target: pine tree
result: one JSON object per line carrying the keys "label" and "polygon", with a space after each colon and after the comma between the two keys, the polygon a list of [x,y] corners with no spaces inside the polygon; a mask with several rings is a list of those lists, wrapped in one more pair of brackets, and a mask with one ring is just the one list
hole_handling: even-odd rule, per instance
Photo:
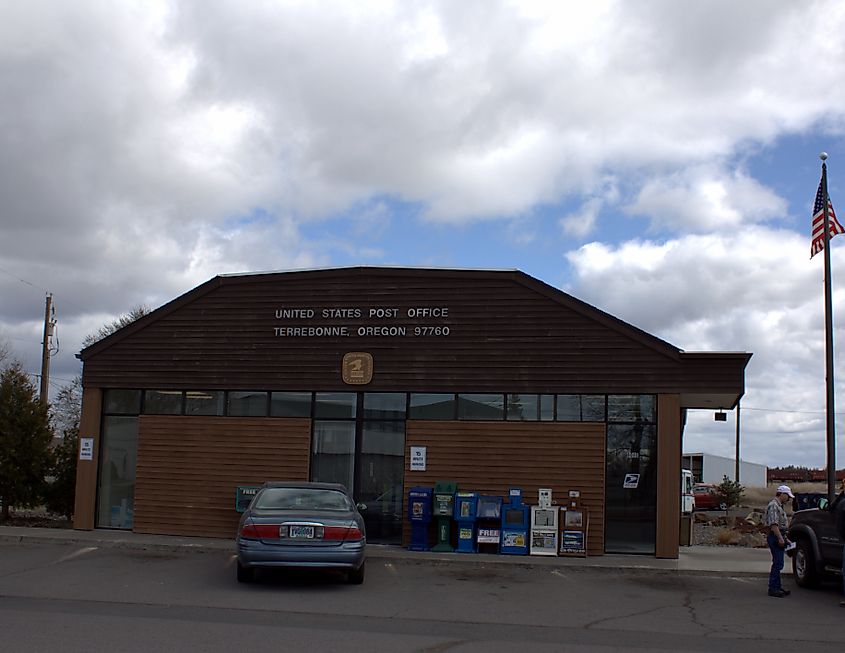
{"label": "pine tree", "polygon": [[0,496],[3,520],[9,520],[11,505],[26,507],[36,505],[41,501],[45,477],[52,464],[51,442],[52,436],[47,408],[40,403],[36,390],[18,363],[14,363],[0,374]]}
{"label": "pine tree", "polygon": [[74,510],[79,432],[81,413],[82,387],[81,375],[78,375],[68,384],[61,389],[51,407],[52,419],[55,432],[61,439],[54,449],[53,463],[50,474],[52,478],[45,490],[45,505],[49,511],[71,518]]}

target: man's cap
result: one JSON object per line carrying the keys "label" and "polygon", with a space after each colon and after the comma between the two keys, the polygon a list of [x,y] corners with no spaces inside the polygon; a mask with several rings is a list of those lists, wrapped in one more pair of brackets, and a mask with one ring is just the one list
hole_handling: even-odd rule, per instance
{"label": "man's cap", "polygon": [[789,486],[785,485],[780,485],[777,489],[776,493],[781,494],[787,494],[790,498],[794,498],[794,495],[791,490]]}

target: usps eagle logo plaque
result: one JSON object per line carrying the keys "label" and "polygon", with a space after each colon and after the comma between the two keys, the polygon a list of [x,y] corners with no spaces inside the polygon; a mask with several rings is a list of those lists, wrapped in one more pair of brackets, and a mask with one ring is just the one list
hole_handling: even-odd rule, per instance
{"label": "usps eagle logo plaque", "polygon": [[371,354],[364,352],[351,352],[344,355],[342,365],[342,378],[343,382],[349,385],[364,385],[371,382],[373,373],[373,359]]}

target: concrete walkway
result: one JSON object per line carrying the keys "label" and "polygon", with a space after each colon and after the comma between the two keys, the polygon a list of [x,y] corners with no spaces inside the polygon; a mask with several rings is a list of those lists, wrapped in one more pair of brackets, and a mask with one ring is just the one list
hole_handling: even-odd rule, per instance
{"label": "concrete walkway", "polygon": [[[771,563],[769,550],[731,546],[704,546],[682,547],[678,559],[658,559],[650,556],[610,554],[584,558],[417,552],[394,546],[370,544],[368,548],[368,557],[375,559],[394,559],[418,564],[547,566],[634,571],[638,570],[670,573],[745,576],[767,576]],[[132,549],[195,552],[235,552],[234,541],[226,539],[137,534],[125,531],[104,530],[84,531],[29,527],[0,527],[0,543],[13,544],[64,544]],[[787,558],[784,573],[791,574],[791,563]]]}

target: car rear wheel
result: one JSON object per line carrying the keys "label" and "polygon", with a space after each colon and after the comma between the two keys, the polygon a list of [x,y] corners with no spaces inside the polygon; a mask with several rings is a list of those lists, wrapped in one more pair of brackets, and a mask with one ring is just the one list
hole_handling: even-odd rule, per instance
{"label": "car rear wheel", "polygon": [[245,567],[238,562],[237,565],[237,581],[240,583],[250,583],[254,581],[255,577],[255,571],[253,568]]}
{"label": "car rear wheel", "polygon": [[810,543],[807,539],[803,538],[798,541],[795,553],[792,559],[793,575],[797,583],[800,587],[811,588],[816,586],[819,581],[818,574],[816,568],[814,554]]}
{"label": "car rear wheel", "polygon": [[721,502],[719,505],[719,509],[723,511],[727,511],[728,507],[727,503],[725,502]]}
{"label": "car rear wheel", "polygon": [[365,563],[362,563],[359,568],[348,572],[348,576],[347,579],[350,584],[362,584],[364,580],[365,572]]}

